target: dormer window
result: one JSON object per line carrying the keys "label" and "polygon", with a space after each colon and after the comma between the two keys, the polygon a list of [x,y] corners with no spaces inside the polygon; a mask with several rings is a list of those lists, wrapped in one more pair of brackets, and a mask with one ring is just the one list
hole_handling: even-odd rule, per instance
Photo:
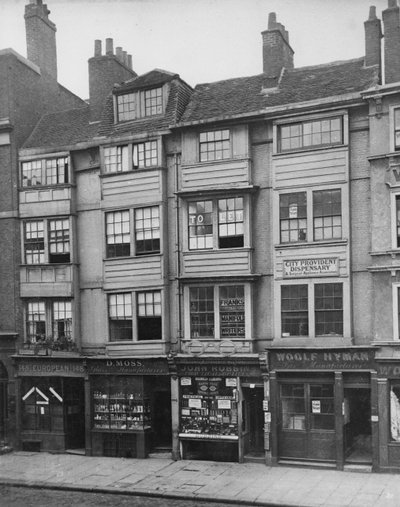
{"label": "dormer window", "polygon": [[154,88],[153,89],[128,93],[127,94],[117,95],[116,99],[117,111],[117,121],[121,122],[138,119],[151,116],[159,115],[163,113],[163,98],[162,87]]}
{"label": "dormer window", "polygon": [[28,161],[21,164],[21,183],[23,187],[52,185],[65,184],[69,182],[69,172],[68,157],[58,157],[49,159]]}

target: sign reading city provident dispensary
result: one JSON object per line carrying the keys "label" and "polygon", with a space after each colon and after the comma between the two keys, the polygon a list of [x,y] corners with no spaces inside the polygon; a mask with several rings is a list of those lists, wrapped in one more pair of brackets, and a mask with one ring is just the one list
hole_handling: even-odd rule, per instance
{"label": "sign reading city provident dispensary", "polygon": [[348,348],[350,349],[300,350],[278,350],[270,351],[270,364],[271,370],[290,369],[308,369],[331,370],[364,369],[369,370],[375,368],[375,353],[373,349],[368,349]]}
{"label": "sign reading city provident dispensary", "polygon": [[339,259],[336,257],[326,257],[322,258],[315,258],[291,260],[283,260],[283,278],[316,276],[339,275]]}

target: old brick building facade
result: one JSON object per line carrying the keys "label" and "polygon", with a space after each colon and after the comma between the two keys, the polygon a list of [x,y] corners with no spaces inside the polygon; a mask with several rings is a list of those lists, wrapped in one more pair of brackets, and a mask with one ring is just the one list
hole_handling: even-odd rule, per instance
{"label": "old brick building facade", "polygon": [[[21,344],[16,355],[17,443],[23,448],[51,450],[83,449],[91,455],[144,457],[163,450],[179,458],[323,464],[341,469],[357,466],[396,471],[400,469],[399,252],[400,179],[397,153],[399,142],[400,18],[397,0],[390,0],[380,22],[373,7],[365,24],[365,57],[296,69],[288,33],[272,13],[262,37],[263,57],[261,74],[190,87],[177,74],[158,69],[139,76],[132,69],[131,59],[108,38],[104,55],[99,40],[89,64],[90,104],[44,114],[20,151],[16,219],[21,240],[15,301],[22,313],[14,312]],[[380,57],[383,42],[384,73]]]}

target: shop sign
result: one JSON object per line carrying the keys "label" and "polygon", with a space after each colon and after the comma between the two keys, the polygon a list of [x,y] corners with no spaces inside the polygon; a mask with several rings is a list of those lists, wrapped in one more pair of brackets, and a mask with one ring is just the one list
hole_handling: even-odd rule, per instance
{"label": "shop sign", "polygon": [[400,364],[398,363],[392,364],[388,364],[386,363],[382,364],[378,363],[377,366],[377,370],[378,376],[384,377],[395,378],[399,378],[400,376]]}
{"label": "shop sign", "polygon": [[167,362],[162,360],[142,359],[108,359],[100,361],[101,360],[88,361],[87,365],[88,373],[91,374],[136,374],[140,375],[165,374],[169,374]]}
{"label": "shop sign", "polygon": [[73,362],[56,362],[53,360],[50,362],[46,361],[22,362],[18,363],[18,375],[25,376],[35,375],[58,376],[81,376],[86,372],[83,363]]}
{"label": "shop sign", "polygon": [[338,275],[339,273],[339,259],[336,257],[328,257],[324,258],[315,258],[291,260],[283,260],[283,278],[289,278],[317,276]]}
{"label": "shop sign", "polygon": [[180,380],[180,384],[183,386],[190,386],[191,384],[191,377],[182,377]]}
{"label": "shop sign", "polygon": [[314,369],[327,370],[368,369],[375,369],[374,354],[374,350],[334,350],[320,351],[315,350],[313,351],[293,351],[289,352],[283,351],[270,351],[271,369]]}
{"label": "shop sign", "polygon": [[256,377],[260,377],[261,375],[260,367],[258,365],[250,364],[210,364],[197,362],[196,364],[177,364],[178,373],[183,376],[204,376],[208,377],[210,376],[233,377],[243,376]]}

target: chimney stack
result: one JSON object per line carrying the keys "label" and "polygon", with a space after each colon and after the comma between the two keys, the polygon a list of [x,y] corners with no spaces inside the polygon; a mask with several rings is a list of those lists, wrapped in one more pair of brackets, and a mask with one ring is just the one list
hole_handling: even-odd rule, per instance
{"label": "chimney stack", "polygon": [[367,67],[377,65],[379,70],[379,77],[381,74],[381,37],[382,39],[381,23],[380,19],[377,18],[376,13],[376,7],[371,5],[368,20],[364,22],[365,34],[365,60],[364,65]]}
{"label": "chimney stack", "polygon": [[388,0],[388,8],[384,10],[382,14],[384,30],[384,52],[385,74],[385,82],[386,84],[400,81],[400,11],[397,0]]}
{"label": "chimney stack", "polygon": [[99,39],[95,41],[94,50],[94,57],[89,59],[89,91],[90,117],[92,122],[100,119],[105,103],[107,97],[111,92],[115,84],[123,82],[137,76],[128,60],[126,52],[120,47],[116,47],[116,52],[114,55],[113,38],[107,38],[105,46],[105,55],[102,54],[102,43]]}
{"label": "chimney stack", "polygon": [[56,41],[56,27],[54,23],[50,21],[48,16],[51,12],[47,9],[47,5],[42,3],[42,0],[30,0],[29,4],[25,6],[25,22],[26,32],[27,58],[39,67],[43,73],[46,73],[57,81],[57,64]]}
{"label": "chimney stack", "polygon": [[279,77],[283,68],[292,69],[294,68],[293,58],[294,52],[289,43],[289,36],[284,26],[276,21],[276,14],[272,12],[269,14],[268,29],[262,33],[263,43],[263,71],[266,76],[270,78]]}

